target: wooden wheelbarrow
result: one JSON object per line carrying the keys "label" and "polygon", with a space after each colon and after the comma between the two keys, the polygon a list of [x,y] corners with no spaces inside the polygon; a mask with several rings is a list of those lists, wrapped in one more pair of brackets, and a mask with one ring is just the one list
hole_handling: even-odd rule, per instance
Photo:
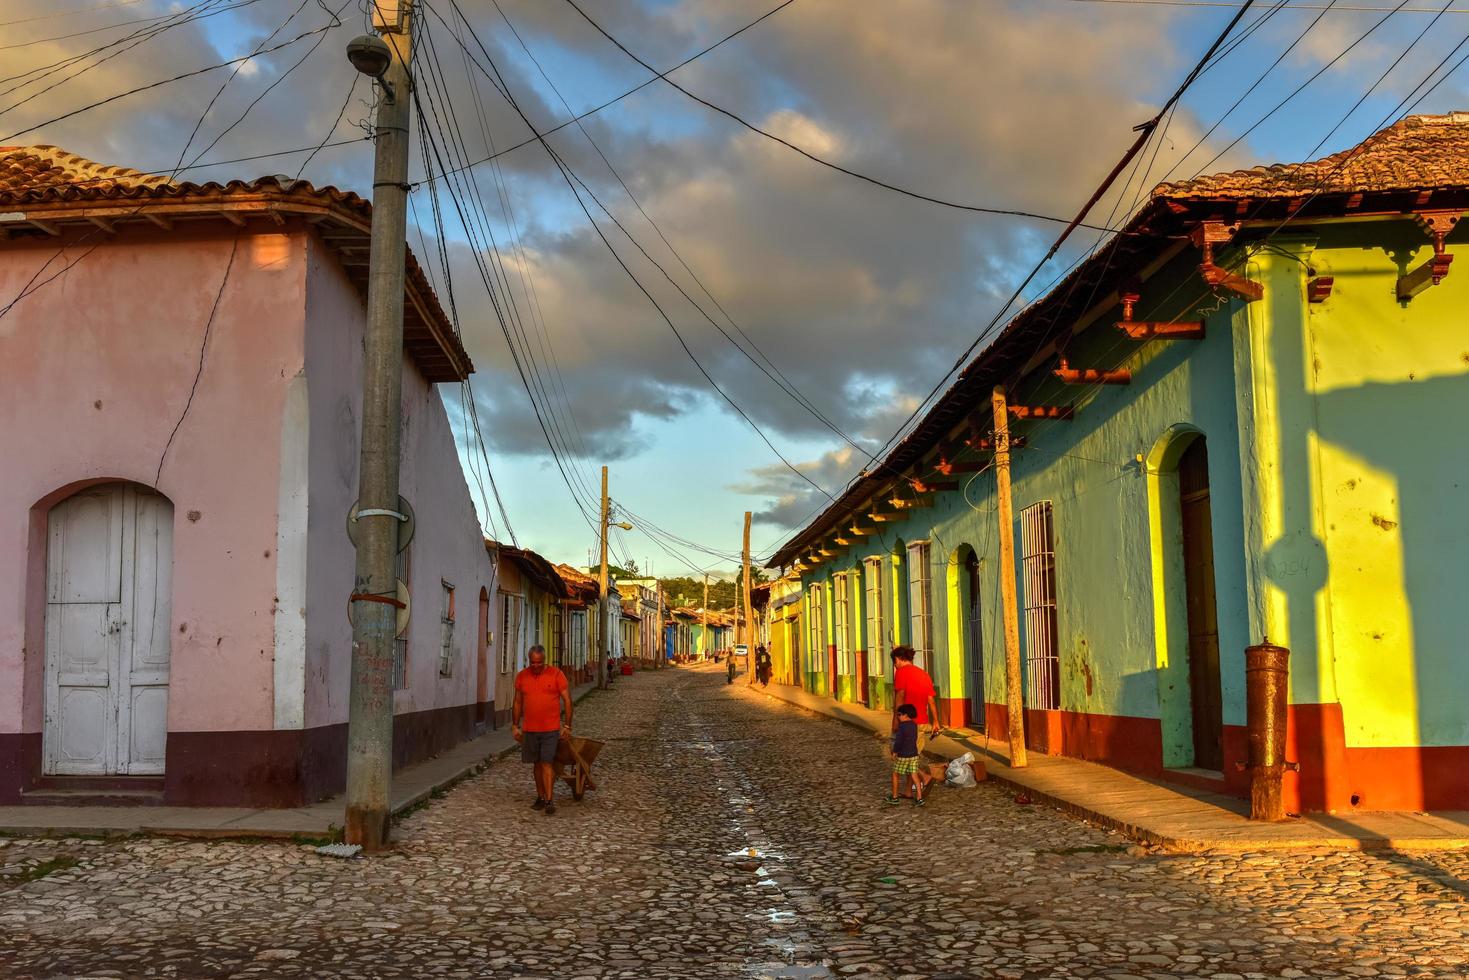
{"label": "wooden wheelbarrow", "polygon": [[587,790],[597,788],[591,777],[591,766],[606,743],[586,738],[572,736],[560,738],[554,762],[557,777],[563,779],[571,789],[574,800],[581,801]]}

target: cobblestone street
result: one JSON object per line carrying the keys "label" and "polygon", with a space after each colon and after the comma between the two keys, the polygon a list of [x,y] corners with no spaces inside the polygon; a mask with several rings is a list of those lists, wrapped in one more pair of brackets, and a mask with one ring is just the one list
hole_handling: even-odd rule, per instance
{"label": "cobblestone street", "polygon": [[1153,853],[987,784],[971,790],[937,790],[925,809],[886,806],[887,767],[876,741],[724,682],[723,672],[706,669],[642,673],[582,702],[577,733],[609,742],[597,764],[600,787],[579,805],[566,798],[553,818],[532,811],[529,774],[516,762],[498,763],[401,822],[395,852],[373,860],[337,861],[295,844],[163,841],[0,841],[0,976],[113,976],[958,977],[1462,977],[1469,973],[1469,854],[1366,854],[1173,856]]}

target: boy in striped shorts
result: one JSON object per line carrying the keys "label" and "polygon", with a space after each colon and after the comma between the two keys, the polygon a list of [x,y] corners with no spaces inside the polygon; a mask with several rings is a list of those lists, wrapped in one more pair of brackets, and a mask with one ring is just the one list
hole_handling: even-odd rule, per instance
{"label": "boy in striped shorts", "polygon": [[891,782],[891,793],[886,802],[895,805],[900,803],[900,790],[902,781],[905,777],[912,783],[914,806],[924,806],[923,784],[918,772],[919,760],[917,710],[912,704],[903,704],[897,709],[898,723],[892,742],[893,760]]}

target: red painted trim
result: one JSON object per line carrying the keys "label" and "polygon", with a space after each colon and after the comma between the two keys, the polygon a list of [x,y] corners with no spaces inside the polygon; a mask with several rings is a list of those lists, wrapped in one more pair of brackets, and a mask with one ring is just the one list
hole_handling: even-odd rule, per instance
{"label": "red painted trim", "polygon": [[856,652],[859,699],[864,705],[869,703],[867,653],[864,649]]}
{"label": "red painted trim", "polygon": [[966,727],[977,728],[975,714],[972,701],[965,698],[939,698],[939,705],[940,717],[943,724],[954,727]]}
{"label": "red painted trim", "polygon": [[[1354,810],[1469,810],[1469,746],[1347,748],[1340,704],[1297,704],[1288,706],[1286,759],[1299,764],[1299,771],[1286,773],[1283,790],[1289,813],[1327,812],[1348,813]],[[1191,787],[1248,798],[1250,775],[1236,764],[1247,758],[1247,734],[1244,726],[1224,726],[1223,737],[1225,769],[1219,778],[1162,768],[1161,723],[1156,719],[1057,711],[1026,710],[1027,745],[1034,751],[1080,758]],[[1007,731],[1007,707],[992,703],[984,706],[992,735]]]}

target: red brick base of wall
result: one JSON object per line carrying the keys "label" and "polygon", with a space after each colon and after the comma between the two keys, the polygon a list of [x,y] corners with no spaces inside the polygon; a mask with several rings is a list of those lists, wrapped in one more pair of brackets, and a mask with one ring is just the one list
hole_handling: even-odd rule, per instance
{"label": "red brick base of wall", "polygon": [[[1356,748],[1347,746],[1340,704],[1294,704],[1287,712],[1286,759],[1299,764],[1299,771],[1286,773],[1283,790],[1288,812],[1350,812],[1354,810],[1469,810],[1469,746]],[[1201,779],[1189,773],[1176,773],[1163,768],[1161,722],[1157,719],[1064,711],[1026,710],[1026,744],[1032,751],[1095,761],[1141,775],[1215,789],[1243,798],[1249,795],[1249,773],[1238,766],[1247,759],[1247,732],[1244,726],[1223,727],[1224,768],[1221,779]],[[1005,705],[986,704],[986,721],[991,737],[1006,737],[1008,712]],[[948,698],[941,706],[947,724],[973,724],[967,702]]]}

